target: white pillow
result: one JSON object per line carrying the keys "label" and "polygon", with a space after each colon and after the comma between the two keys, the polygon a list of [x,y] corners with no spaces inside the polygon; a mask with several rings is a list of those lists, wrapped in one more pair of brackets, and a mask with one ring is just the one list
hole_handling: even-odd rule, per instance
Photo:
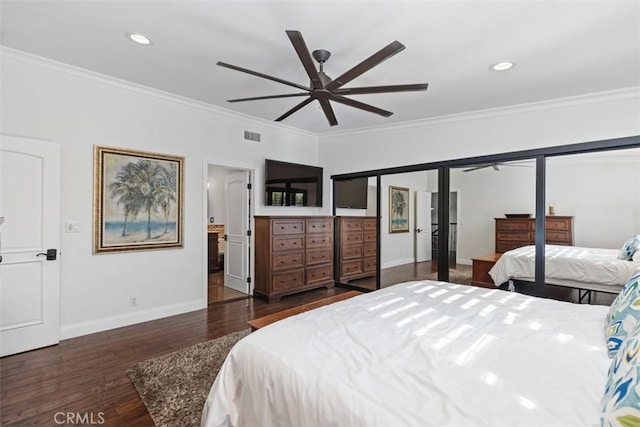
{"label": "white pillow", "polygon": [[632,261],[636,261],[640,262],[640,250],[636,250],[632,257]]}

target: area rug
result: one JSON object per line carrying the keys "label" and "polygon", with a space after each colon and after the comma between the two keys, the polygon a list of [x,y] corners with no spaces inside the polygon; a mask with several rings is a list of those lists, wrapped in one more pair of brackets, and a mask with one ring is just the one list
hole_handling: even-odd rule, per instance
{"label": "area rug", "polygon": [[209,391],[221,366],[229,351],[237,341],[249,333],[250,328],[242,331],[233,333],[167,354],[138,363],[127,371],[129,377],[149,412],[157,427],[200,426],[202,409]]}
{"label": "area rug", "polygon": [[[471,281],[472,271],[470,270],[465,270],[449,269],[449,282],[467,285],[471,285]],[[432,280],[438,280],[438,272],[434,272],[427,275],[425,279]]]}

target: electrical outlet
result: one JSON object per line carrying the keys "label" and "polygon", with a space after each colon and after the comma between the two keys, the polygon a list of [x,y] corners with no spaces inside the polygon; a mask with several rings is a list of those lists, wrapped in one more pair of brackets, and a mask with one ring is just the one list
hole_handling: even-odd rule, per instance
{"label": "electrical outlet", "polygon": [[137,298],[135,297],[130,297],[130,306],[132,307],[136,307],[137,305]]}

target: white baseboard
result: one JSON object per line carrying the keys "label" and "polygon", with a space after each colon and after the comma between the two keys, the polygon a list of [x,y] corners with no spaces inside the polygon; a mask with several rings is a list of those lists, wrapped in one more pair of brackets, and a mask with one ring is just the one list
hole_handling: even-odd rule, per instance
{"label": "white baseboard", "polygon": [[408,264],[413,264],[414,262],[414,258],[412,257],[413,258],[399,259],[398,259],[382,264],[380,268],[382,269]]}
{"label": "white baseboard", "polygon": [[98,319],[90,321],[68,325],[62,325],[60,329],[60,339],[63,340],[126,326],[176,315],[206,308],[206,303],[202,299],[145,310]]}

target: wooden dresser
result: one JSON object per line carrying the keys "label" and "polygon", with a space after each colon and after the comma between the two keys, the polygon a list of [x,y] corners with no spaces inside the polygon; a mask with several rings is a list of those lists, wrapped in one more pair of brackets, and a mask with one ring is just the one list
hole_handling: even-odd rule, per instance
{"label": "wooden dresser", "polygon": [[319,287],[334,288],[333,271],[333,216],[312,216],[296,217],[274,216],[255,216],[255,246],[256,278],[254,288],[254,295],[265,297],[269,302],[278,301],[283,296]]}
{"label": "wooden dresser", "polygon": [[[495,218],[495,253],[503,253],[519,247],[535,244],[535,218]],[[546,223],[545,238],[547,244],[573,246],[573,216],[554,216],[546,216]]]}
{"label": "wooden dresser", "polygon": [[376,259],[377,247],[376,239],[377,217],[351,216],[339,216],[335,217],[336,237],[336,277],[338,282],[345,284],[352,280],[376,275]]}

